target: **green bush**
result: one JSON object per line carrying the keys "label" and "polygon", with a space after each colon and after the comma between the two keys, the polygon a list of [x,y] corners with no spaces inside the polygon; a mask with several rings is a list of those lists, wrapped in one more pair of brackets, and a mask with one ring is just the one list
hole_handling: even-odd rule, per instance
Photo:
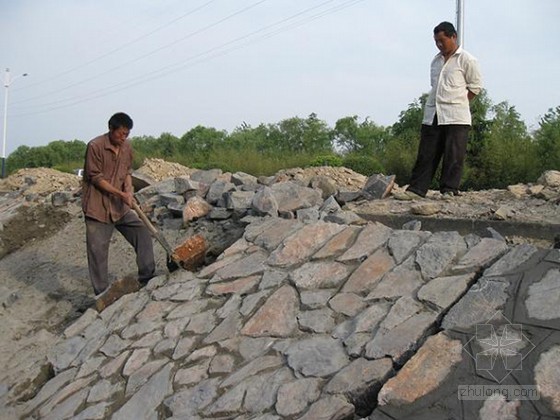
{"label": "green bush", "polygon": [[325,166],[338,167],[343,166],[343,159],[338,155],[321,155],[316,157],[311,161],[310,166],[316,167],[319,166]]}
{"label": "green bush", "polygon": [[366,176],[370,176],[377,173],[383,173],[384,169],[381,163],[373,156],[353,154],[348,154],[343,159],[343,166],[361,174]]}

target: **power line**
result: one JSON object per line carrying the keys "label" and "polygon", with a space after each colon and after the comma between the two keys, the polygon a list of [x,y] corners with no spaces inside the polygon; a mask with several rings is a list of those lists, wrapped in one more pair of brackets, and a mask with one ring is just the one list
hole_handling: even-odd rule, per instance
{"label": "power line", "polygon": [[[190,10],[184,14],[169,21],[144,34],[109,51],[86,62],[66,70],[51,77],[29,84],[16,90],[19,91],[27,89],[31,87],[51,81],[88,66],[128,47],[164,29],[168,28],[168,26],[193,14],[213,3],[218,0],[210,0],[202,5]],[[37,98],[36,96],[23,101],[18,101],[17,103]],[[41,95],[41,97],[46,95]]]}
{"label": "power line", "polygon": [[159,69],[138,77],[134,80],[129,80],[126,84],[118,83],[85,95],[83,98],[68,98],[46,104],[41,106],[55,105],[60,103],[69,102],[45,110],[25,113],[15,114],[18,116],[24,116],[50,112],[59,109],[65,108],[113,94],[152,80],[158,79],[183,69],[197,65],[240,49],[275,36],[323,17],[327,15],[335,13],[364,1],[365,0],[349,0],[343,3],[294,23],[277,29],[262,36],[262,37],[248,41],[242,44],[225,50],[219,51],[222,48],[253,36],[256,34],[291,20],[310,11],[321,7],[336,0],[328,0],[318,5],[312,7],[245,35],[190,57],[186,60],[165,66]]}
{"label": "power line", "polygon": [[14,104],[19,104],[49,96],[54,93],[58,93],[83,84],[119,69],[123,68],[138,61],[177,44],[185,40],[208,30],[230,19],[251,9],[268,0],[259,0],[259,1],[241,9],[223,18],[196,31],[192,32],[185,36],[133,59],[111,68],[103,72],[77,82],[55,90],[50,91],[40,95],[14,102]]}

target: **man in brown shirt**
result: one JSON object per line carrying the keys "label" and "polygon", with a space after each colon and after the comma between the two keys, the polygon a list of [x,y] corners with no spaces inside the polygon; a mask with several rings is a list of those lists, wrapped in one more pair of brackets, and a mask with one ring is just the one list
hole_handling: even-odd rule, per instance
{"label": "man in brown shirt", "polygon": [[83,179],[84,183],[82,203],[86,226],[86,240],[89,274],[96,295],[101,293],[109,286],[108,275],[108,254],[110,240],[115,227],[135,249],[139,281],[145,283],[154,276],[155,265],[152,240],[149,232],[135,212],[131,210],[133,195],[131,175],[133,155],[131,146],[127,138],[133,126],[133,120],[126,113],[116,113],[108,121],[109,132],[90,140],[87,146]]}

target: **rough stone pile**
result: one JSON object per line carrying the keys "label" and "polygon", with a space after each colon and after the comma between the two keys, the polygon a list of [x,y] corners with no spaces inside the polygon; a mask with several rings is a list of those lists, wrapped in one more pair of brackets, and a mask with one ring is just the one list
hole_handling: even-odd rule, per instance
{"label": "rough stone pile", "polygon": [[[64,332],[66,339],[50,352],[49,361],[55,374],[31,399],[15,408],[13,412],[28,417],[63,419],[109,418],[270,419],[350,419],[369,416],[370,420],[407,417],[442,418],[522,418],[559,415],[560,332],[557,305],[560,295],[560,252],[523,245],[511,248],[502,240],[447,232],[435,233],[390,229],[380,224],[351,226],[320,221],[308,223],[280,218],[253,218],[242,237],[214,263],[195,274],[183,270],[155,278],[143,289],[122,298],[99,314],[91,308]],[[531,402],[487,397],[466,401],[458,400],[458,385],[535,384],[541,399]],[[517,337],[511,352],[499,356],[516,355],[505,368],[492,369],[492,343],[496,333],[500,339]]]}
{"label": "rough stone pile", "polygon": [[[337,179],[319,173],[334,173],[333,168],[313,168],[313,172],[301,170],[282,171],[275,176],[258,178],[242,172],[224,173],[218,169],[196,171],[187,176],[168,178],[156,183],[151,183],[141,174],[133,173],[136,184],[143,182],[147,185],[135,194],[146,212],[154,212],[154,218],[162,223],[169,219],[181,218],[184,226],[196,219],[203,217],[216,221],[232,218],[238,219],[246,215],[282,217],[288,219],[296,218],[302,221],[314,221],[321,220],[346,223],[356,223],[361,220],[355,213],[342,210],[341,205],[365,196],[369,198],[381,198],[387,196],[394,182],[394,178],[376,174],[368,180],[361,176],[352,178],[352,171],[342,167],[336,172],[343,175]],[[354,190],[348,190],[349,184]]]}
{"label": "rough stone pile", "polygon": [[31,200],[37,196],[46,196],[56,191],[71,191],[80,187],[80,178],[75,175],[62,172],[49,168],[30,168],[28,169],[21,169],[8,177],[0,180],[0,192],[18,191],[23,194],[30,195],[29,200]]}

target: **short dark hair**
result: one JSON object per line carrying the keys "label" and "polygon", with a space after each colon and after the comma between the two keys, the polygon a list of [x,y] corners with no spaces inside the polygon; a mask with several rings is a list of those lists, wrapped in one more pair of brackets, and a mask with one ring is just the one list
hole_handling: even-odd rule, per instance
{"label": "short dark hair", "polygon": [[453,36],[453,35],[457,35],[456,29],[452,23],[445,21],[439,24],[435,27],[433,31],[434,35],[435,35],[440,32],[444,32],[445,35],[449,38]]}
{"label": "short dark hair", "polygon": [[115,130],[119,128],[124,127],[130,130],[133,128],[133,121],[130,116],[125,113],[120,112],[115,114],[109,119],[108,124],[110,130]]}

